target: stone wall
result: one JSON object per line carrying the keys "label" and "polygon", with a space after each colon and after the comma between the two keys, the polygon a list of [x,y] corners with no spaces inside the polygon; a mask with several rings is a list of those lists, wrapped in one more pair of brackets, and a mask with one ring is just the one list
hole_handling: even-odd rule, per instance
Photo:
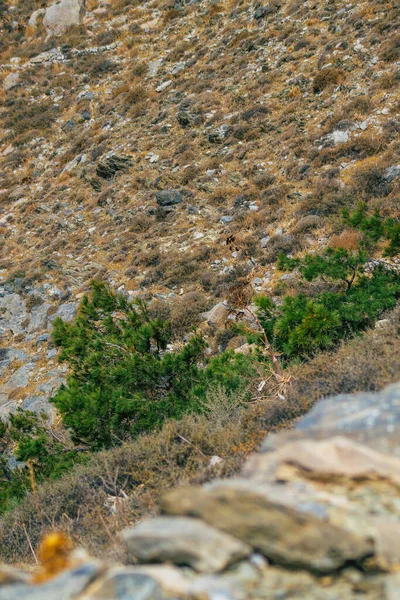
{"label": "stone wall", "polygon": [[260,452],[249,459],[240,477],[199,486],[174,489],[164,496],[161,515],[122,532],[121,541],[126,547],[126,565],[109,565],[77,555],[70,561],[74,567],[42,585],[30,586],[23,575],[4,566],[1,576],[0,600],[32,599],[141,600],[181,599],[236,600],[256,599],[279,600],[289,599],[306,600],[397,600],[400,596],[400,395],[400,383],[378,393],[336,397],[322,401],[292,430],[267,438]]}

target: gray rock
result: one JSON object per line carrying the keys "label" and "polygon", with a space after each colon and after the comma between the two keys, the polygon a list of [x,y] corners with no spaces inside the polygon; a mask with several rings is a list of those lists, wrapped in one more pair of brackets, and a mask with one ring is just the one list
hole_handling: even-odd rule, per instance
{"label": "gray rock", "polygon": [[6,331],[10,331],[13,335],[25,332],[24,321],[28,315],[25,303],[23,299],[19,294],[13,293],[6,293],[0,297],[0,327]]}
{"label": "gray rock", "polygon": [[220,222],[223,224],[227,224],[233,221],[233,217],[228,215],[227,216],[223,216],[220,218]]}
{"label": "gray rock", "polygon": [[95,583],[85,595],[84,600],[163,600],[165,597],[159,584],[152,578],[146,574],[134,572],[130,570],[115,569],[110,572],[101,580]]}
{"label": "gray rock", "polygon": [[40,344],[48,342],[50,338],[50,334],[49,333],[45,333],[40,335],[36,337],[36,345],[40,345]]}
{"label": "gray rock", "polygon": [[10,394],[14,389],[19,388],[23,388],[27,386],[29,382],[31,372],[34,366],[33,363],[30,363],[22,366],[14,372],[8,380],[1,388],[1,393],[6,394]]}
{"label": "gray rock", "polygon": [[88,101],[90,101],[94,99],[95,98],[95,94],[93,92],[89,91],[85,91],[78,94],[78,95],[75,99],[76,102],[79,102],[83,100]]}
{"label": "gray rock", "polygon": [[58,376],[54,376],[56,377],[51,377],[48,381],[38,386],[37,390],[45,394],[49,394],[55,391],[63,382],[63,378],[62,378]]}
{"label": "gray rock", "polygon": [[46,10],[43,22],[48,34],[58,36],[64,33],[71,25],[79,25],[82,21],[85,11],[85,0],[62,0],[52,4]]}
{"label": "gray rock", "polygon": [[229,314],[228,305],[224,302],[220,302],[214,306],[211,310],[201,315],[201,318],[205,320],[209,325],[214,326],[222,325],[227,319]]}
{"label": "gray rock", "polygon": [[164,190],[156,193],[156,199],[159,205],[163,207],[168,207],[179,204],[183,202],[183,198],[181,194],[178,190]]}
{"label": "gray rock", "polygon": [[209,132],[208,135],[208,139],[210,143],[219,143],[229,136],[232,131],[232,127],[229,127],[231,126],[225,124],[214,130]]}
{"label": "gray rock", "polygon": [[71,131],[75,128],[76,124],[74,120],[75,119],[69,119],[62,125],[61,129],[65,132]]}
{"label": "gray rock", "polygon": [[53,405],[49,403],[47,397],[43,396],[34,396],[28,398],[24,400],[21,406],[24,410],[28,410],[34,412],[38,414],[43,413],[43,412],[47,414],[50,419],[57,413]]}
{"label": "gray rock", "polygon": [[20,77],[19,73],[15,72],[9,73],[5,78],[3,82],[3,89],[6,91],[12,89],[18,85],[20,81]]}
{"label": "gray rock", "polygon": [[263,281],[264,280],[259,277],[255,277],[252,281],[252,283],[254,286],[258,286],[262,285]]}
{"label": "gray rock", "polygon": [[344,394],[323,400],[317,403],[309,413],[301,419],[295,429],[276,435],[268,435],[262,447],[261,451],[269,451],[281,446],[291,440],[311,438],[315,440],[323,440],[335,436],[343,436],[381,452],[400,457],[400,382],[387,387],[379,393],[363,393],[351,395]]}
{"label": "gray rock", "polygon": [[45,303],[34,307],[31,311],[31,318],[30,323],[28,327],[28,332],[32,333],[40,331],[46,328],[47,324],[47,315],[51,305]]}
{"label": "gray rock", "polygon": [[0,600],[72,600],[82,593],[89,584],[99,574],[99,568],[97,564],[93,563],[88,563],[73,570],[62,573],[62,575],[42,585],[31,586],[15,583],[17,584],[2,586],[0,588]]}
{"label": "gray rock", "polygon": [[280,7],[280,3],[272,1],[267,4],[267,5],[259,7],[255,10],[254,17],[257,20],[263,19],[265,17],[278,11]]}
{"label": "gray rock", "polygon": [[222,532],[215,529],[198,520],[185,517],[168,518],[164,516],[142,522],[137,527],[123,531],[122,536],[130,552],[141,562],[160,562],[169,561],[177,565],[188,565],[200,572],[219,572],[231,564],[251,554],[251,548],[247,545]]}
{"label": "gray rock", "polygon": [[388,182],[392,182],[396,178],[400,177],[400,165],[396,165],[398,166],[392,166],[386,169],[384,177]]}
{"label": "gray rock", "polygon": [[345,130],[346,131],[338,130],[334,130],[330,136],[330,137],[335,145],[347,142],[349,140],[350,136],[350,135],[349,131]]}
{"label": "gray rock", "polygon": [[70,322],[75,318],[79,304],[77,303],[67,303],[59,306],[58,310],[52,315],[48,318],[49,328],[54,320],[59,317],[64,321]]}

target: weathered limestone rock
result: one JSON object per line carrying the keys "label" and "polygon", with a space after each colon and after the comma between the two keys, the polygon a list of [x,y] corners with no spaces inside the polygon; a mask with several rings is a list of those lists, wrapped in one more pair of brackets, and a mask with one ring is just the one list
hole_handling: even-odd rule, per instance
{"label": "weathered limestone rock", "polygon": [[210,326],[219,326],[223,324],[226,320],[229,314],[228,306],[226,302],[220,302],[214,306],[211,310],[203,314],[202,317]]}
{"label": "weathered limestone rock", "polygon": [[23,323],[27,316],[27,312],[25,302],[19,294],[2,292],[0,296],[0,328],[11,334],[14,335],[24,332],[24,327]]}
{"label": "weathered limestone rock", "polygon": [[400,382],[386,388],[379,393],[363,393],[352,395],[341,395],[320,401],[299,423],[295,429],[267,437],[261,449],[262,452],[273,450],[291,440],[304,439],[323,440],[337,435],[346,437],[383,453],[392,455],[400,458]]}
{"label": "weathered limestone rock", "polygon": [[31,375],[32,370],[34,366],[31,362],[27,364],[22,366],[14,372],[5,384],[1,388],[1,393],[9,394],[18,388],[23,388],[27,386]]}
{"label": "weathered limestone rock", "polygon": [[400,471],[400,459],[380,453],[344,437],[336,437],[325,440],[296,440],[278,448],[275,452],[258,454],[251,457],[246,464],[243,475],[268,490],[269,495],[273,494],[287,505],[309,511],[316,511],[333,525],[359,535],[361,531],[374,541],[375,559],[383,569],[400,563],[400,552],[397,541],[400,535],[400,512],[399,507]]}
{"label": "weathered limestone rock", "polygon": [[71,26],[80,24],[85,13],[86,7],[85,0],[62,0],[57,2],[57,1],[47,8],[44,16],[43,23],[47,31],[48,35],[53,35],[58,36],[62,34]]}
{"label": "weathered limestone rock", "polygon": [[15,87],[19,84],[20,78],[20,76],[18,72],[13,72],[8,74],[5,78],[3,82],[3,88],[6,92],[7,91]]}
{"label": "weathered limestone rock", "polygon": [[278,448],[276,452],[271,453],[254,455],[248,460],[243,473],[254,481],[260,483],[284,480],[289,465],[304,472],[306,478],[309,474],[314,479],[318,477],[324,480],[335,477],[350,478],[354,480],[378,479],[386,479],[400,486],[400,460],[386,455],[346,438],[337,436],[326,440],[316,441],[311,439],[297,440]]}
{"label": "weathered limestone rock", "polygon": [[185,490],[179,489],[166,494],[162,506],[164,512],[173,515],[192,515],[248,544],[276,563],[319,572],[330,572],[339,568],[349,560],[358,560],[372,554],[373,548],[371,541],[365,538],[361,531],[359,536],[333,525],[310,511],[285,504],[269,493],[267,488],[242,479],[214,483],[202,488],[192,487]]}
{"label": "weathered limestone rock", "polygon": [[161,517],[140,523],[136,528],[125,530],[123,534],[123,538],[130,552],[141,562],[159,562],[170,561],[177,565],[188,565],[197,570],[211,573],[220,571],[229,565],[251,554],[251,548],[247,545],[228,535],[211,527],[200,520],[182,517],[173,518]]}

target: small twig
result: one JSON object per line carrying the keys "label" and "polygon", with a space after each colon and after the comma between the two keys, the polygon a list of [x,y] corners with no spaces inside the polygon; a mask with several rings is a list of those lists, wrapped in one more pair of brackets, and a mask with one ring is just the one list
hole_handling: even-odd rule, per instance
{"label": "small twig", "polygon": [[35,552],[32,545],[28,532],[27,532],[25,524],[23,522],[22,527],[22,528],[26,536],[28,543],[29,546],[33,556],[36,563],[37,565],[39,561],[38,560]]}
{"label": "small twig", "polygon": [[207,458],[201,450],[192,443],[185,438],[179,434],[177,434],[178,437],[185,442],[191,446],[197,451],[200,453],[202,457]]}
{"label": "small twig", "polygon": [[111,347],[118,349],[122,352],[126,354],[129,354],[128,350],[125,348],[117,344],[114,344],[110,342],[104,341],[101,342],[106,346]]}
{"label": "small twig", "polygon": [[98,508],[97,512],[100,519],[104,527],[106,533],[112,543],[115,544],[116,540],[116,536],[112,534],[103,517],[100,510]]}
{"label": "small twig", "polygon": [[279,361],[269,341],[265,331],[260,322],[257,316],[249,307],[245,307],[243,312],[247,312],[255,321],[262,336],[264,345],[272,361],[274,368],[275,372],[279,379],[283,379],[283,372]]}

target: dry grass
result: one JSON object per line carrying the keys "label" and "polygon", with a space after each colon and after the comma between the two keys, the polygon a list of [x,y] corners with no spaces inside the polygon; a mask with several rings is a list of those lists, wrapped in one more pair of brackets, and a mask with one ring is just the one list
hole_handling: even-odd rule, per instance
{"label": "dry grass", "polygon": [[[388,316],[389,324],[385,327],[367,332],[364,336],[342,345],[335,353],[322,353],[308,363],[290,368],[285,374],[290,383],[286,389],[286,400],[276,399],[273,379],[269,379],[264,389],[266,397],[243,409],[243,397],[239,394],[233,403],[219,389],[209,394],[206,416],[188,416],[180,421],[167,423],[160,432],[145,435],[116,449],[98,453],[58,482],[50,482],[38,487],[37,494],[40,512],[29,497],[18,507],[0,519],[0,558],[6,562],[30,562],[32,557],[27,534],[34,548],[38,548],[43,532],[52,529],[64,530],[72,539],[97,555],[121,557],[117,542],[118,531],[149,515],[157,514],[160,496],[167,488],[191,482],[201,483],[216,477],[227,477],[236,473],[241,467],[247,455],[256,449],[267,432],[287,427],[311,408],[316,401],[329,395],[362,391],[377,391],[400,378],[400,307],[393,312]],[[212,455],[220,455],[225,461],[221,469],[214,471],[207,466]]]}
{"label": "dry grass", "polygon": [[[237,402],[228,402],[224,395],[216,391],[210,398],[208,417],[186,417],[182,421],[167,423],[160,432],[143,436],[114,450],[98,453],[86,465],[77,467],[68,475],[58,482],[49,482],[37,489],[37,501],[41,507],[39,512],[29,497],[17,508],[4,517],[0,522],[1,537],[0,552],[1,559],[7,562],[27,562],[31,560],[31,552],[27,539],[27,534],[33,546],[37,548],[44,533],[54,528],[65,531],[70,537],[93,553],[110,557],[110,552],[118,555],[117,542],[118,531],[140,519],[156,512],[160,496],[167,488],[192,481],[205,481],[217,475],[228,476],[238,471],[247,455],[257,447],[265,434],[262,428],[258,411],[243,412],[239,398]],[[214,454],[226,459],[223,467],[217,471],[210,470],[207,463]]]}
{"label": "dry grass", "polygon": [[313,81],[313,89],[314,93],[318,93],[324,90],[330,86],[337,85],[344,80],[344,74],[341,70],[334,68],[325,68],[317,73]]}

